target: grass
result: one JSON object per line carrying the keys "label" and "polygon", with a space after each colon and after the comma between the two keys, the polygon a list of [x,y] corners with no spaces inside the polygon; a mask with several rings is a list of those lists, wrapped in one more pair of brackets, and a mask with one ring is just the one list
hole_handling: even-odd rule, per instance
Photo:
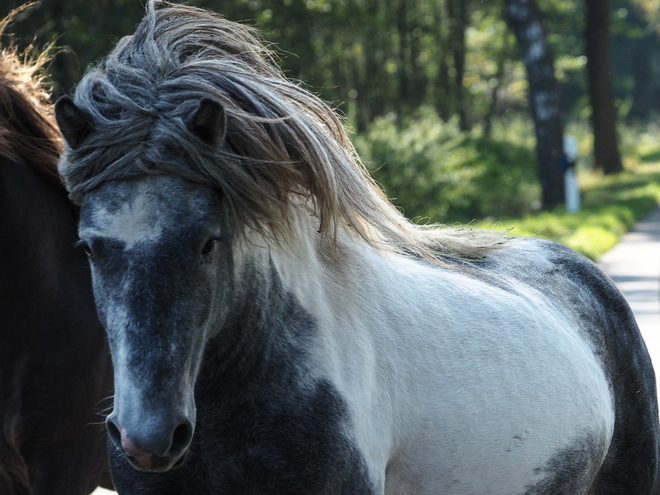
{"label": "grass", "polygon": [[511,218],[495,223],[492,219],[471,224],[478,228],[493,228],[497,230],[510,230],[511,235],[532,236],[558,241],[594,260],[612,248],[618,241],[620,237],[660,204],[660,162],[648,158],[657,155],[660,160],[660,152],[654,151],[634,159],[634,163],[626,163],[627,172],[611,177],[604,177],[593,172],[581,172],[580,179],[583,202],[581,211],[574,213],[567,213],[563,207],[550,211],[527,215],[519,218]]}

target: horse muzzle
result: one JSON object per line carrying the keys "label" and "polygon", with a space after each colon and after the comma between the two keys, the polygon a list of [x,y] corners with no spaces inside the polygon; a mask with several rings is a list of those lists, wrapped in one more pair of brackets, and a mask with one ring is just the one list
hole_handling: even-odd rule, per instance
{"label": "horse muzzle", "polygon": [[142,422],[127,427],[111,416],[106,419],[106,425],[111,441],[126,457],[132,466],[139,471],[148,472],[165,472],[183,462],[192,440],[194,429],[192,422],[184,418],[179,418],[175,420],[168,420],[164,418]]}

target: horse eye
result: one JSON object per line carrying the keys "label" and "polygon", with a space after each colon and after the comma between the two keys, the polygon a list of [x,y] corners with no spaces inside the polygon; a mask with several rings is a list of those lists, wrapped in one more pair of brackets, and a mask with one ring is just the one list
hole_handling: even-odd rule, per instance
{"label": "horse eye", "polygon": [[212,238],[207,241],[203,247],[201,253],[203,256],[207,256],[211,254],[214,250],[218,240],[217,238]]}
{"label": "horse eye", "polygon": [[85,242],[81,240],[82,241],[78,241],[77,245],[82,248],[85,253],[88,257],[93,258],[93,255],[90,246]]}

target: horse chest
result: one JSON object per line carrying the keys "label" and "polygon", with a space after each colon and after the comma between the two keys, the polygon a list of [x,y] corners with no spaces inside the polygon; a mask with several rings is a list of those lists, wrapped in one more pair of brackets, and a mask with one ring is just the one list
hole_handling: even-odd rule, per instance
{"label": "horse chest", "polygon": [[370,495],[376,493],[368,476],[366,466],[360,452],[346,434],[348,427],[347,411],[342,399],[330,383],[320,380],[303,388],[291,383],[271,383],[247,397],[231,397],[214,383],[199,387],[196,394],[198,407],[197,430],[188,457],[183,465],[168,472],[156,475],[135,471],[118,452],[112,458],[113,470],[120,493],[191,495],[200,493],[309,495],[314,494],[343,494]]}

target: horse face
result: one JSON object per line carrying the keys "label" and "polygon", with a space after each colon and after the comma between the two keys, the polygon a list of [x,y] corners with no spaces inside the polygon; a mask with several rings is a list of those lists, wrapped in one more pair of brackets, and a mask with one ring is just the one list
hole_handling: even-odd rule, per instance
{"label": "horse face", "polygon": [[106,420],[111,440],[128,458],[135,468],[145,471],[165,471],[182,461],[191,441],[195,425],[194,383],[202,360],[205,343],[222,326],[232,285],[231,231],[217,192],[176,177],[154,176],[136,180],[109,182],[87,194],[82,206],[79,232],[81,243],[90,256],[95,297],[99,315],[107,330],[114,364],[115,384],[114,410]]}

